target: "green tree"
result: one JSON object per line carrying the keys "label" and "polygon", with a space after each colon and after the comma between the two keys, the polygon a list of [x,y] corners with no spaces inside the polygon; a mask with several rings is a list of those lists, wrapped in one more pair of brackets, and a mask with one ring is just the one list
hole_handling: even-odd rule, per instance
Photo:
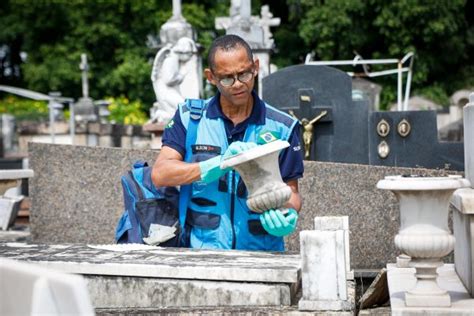
{"label": "green tree", "polygon": [[[122,95],[130,100],[139,100],[145,110],[150,107],[155,99],[150,79],[151,62],[156,52],[146,46],[148,35],[157,35],[161,26],[171,15],[171,0],[101,0],[2,0],[0,4],[0,84],[9,84],[44,92],[59,90],[65,96],[77,98],[81,96],[81,75],[78,67],[81,52],[88,54],[89,67],[90,96],[96,99]],[[303,62],[307,53],[314,52],[316,60],[353,59],[355,51],[365,58],[400,58],[409,51],[415,52],[413,88],[417,92],[442,100],[457,89],[474,86],[474,53],[473,1],[459,0],[441,0],[433,2],[418,0],[396,0],[387,2],[382,0],[252,0],[253,15],[258,15],[260,6],[267,3],[275,17],[281,17],[282,25],[273,29],[276,47],[272,59],[280,68]],[[214,30],[214,17],[228,15],[230,0],[183,0],[183,15],[197,30],[202,56],[206,56],[210,44],[215,37],[224,33]],[[386,77],[378,81],[384,85],[384,103],[394,102],[396,77]]]}
{"label": "green tree", "polygon": [[[327,60],[332,59],[351,59],[356,51],[366,58],[400,58],[412,50],[416,55],[413,82],[413,90],[430,95],[440,95],[440,88],[447,95],[466,85],[472,85],[473,54],[469,54],[474,48],[472,17],[466,12],[472,12],[472,5],[464,0],[447,0],[431,2],[419,0],[397,0],[388,2],[381,0],[370,0],[294,1],[288,1],[301,6],[303,14],[299,27],[299,34],[304,41],[315,53],[317,59]],[[394,95],[393,90],[396,83],[396,77],[384,79],[386,95]],[[441,96],[438,101],[442,100],[447,98]],[[430,92],[430,86],[435,90]]]}

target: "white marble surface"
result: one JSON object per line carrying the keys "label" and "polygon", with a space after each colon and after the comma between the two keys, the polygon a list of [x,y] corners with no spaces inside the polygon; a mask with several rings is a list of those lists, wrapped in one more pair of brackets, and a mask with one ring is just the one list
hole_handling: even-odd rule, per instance
{"label": "white marble surface", "polygon": [[49,315],[53,316],[58,315],[94,315],[94,313],[87,290],[85,280],[80,276],[66,274],[38,267],[37,265],[0,258],[0,315]]}
{"label": "white marble surface", "polygon": [[349,216],[318,216],[314,218],[314,229],[316,230],[331,231],[342,230],[344,235],[344,243],[345,261],[347,280],[354,280],[354,274],[351,269],[350,258],[349,230]]}
{"label": "white marble surface", "polygon": [[469,214],[474,215],[474,189],[470,188],[463,188],[455,191],[451,199],[451,204],[459,211],[464,214]]}
{"label": "white marble surface", "polygon": [[463,109],[464,113],[463,124],[464,122],[464,138],[465,168],[465,176],[471,183],[474,187],[474,124],[474,93],[470,93],[469,102]]}
{"label": "white marble surface", "polygon": [[299,303],[299,310],[344,310],[351,306],[351,304],[348,299],[346,273],[344,243],[344,234],[342,230],[335,231],[302,231],[300,234],[302,267],[302,298]]}
{"label": "white marble surface", "polygon": [[30,178],[34,176],[34,174],[33,170],[29,169],[15,169],[11,170],[0,170],[0,180],[14,180],[26,178]]}
{"label": "white marble surface", "polygon": [[415,268],[397,268],[395,264],[387,264],[387,276],[390,295],[390,301],[392,316],[427,315],[474,315],[474,299],[470,297],[456,273],[452,264],[446,264],[438,269],[439,276],[438,281],[440,287],[447,290],[451,298],[451,307],[407,307],[405,304],[405,292],[412,289],[416,283],[415,272]]}
{"label": "white marble surface", "polygon": [[[299,283],[300,256],[295,254],[241,251],[218,251],[176,248],[165,248],[155,247],[151,250],[135,249],[124,251],[122,245],[108,245],[106,250],[102,244],[99,249],[77,244],[73,245],[69,244],[46,245],[19,243],[0,243],[0,256],[18,260],[34,262],[42,266],[66,272],[88,275],[108,275],[200,280],[238,281],[278,283]],[[113,246],[122,251],[112,251]]]}
{"label": "white marble surface", "polygon": [[456,189],[470,186],[470,182],[459,175],[450,175],[446,177],[406,177],[398,175],[396,176],[387,176],[382,180],[377,183],[377,189],[394,190],[417,191],[419,190]]}
{"label": "white marble surface", "polygon": [[229,282],[151,278],[129,277],[113,277],[89,275],[85,277],[93,305],[97,308],[154,308],[161,307],[181,309],[187,307],[202,307],[206,306],[219,307],[244,306],[291,306],[291,295],[290,287],[286,284],[235,282]]}
{"label": "white marble surface", "polygon": [[474,296],[474,189],[470,188],[463,188],[455,191],[451,200],[451,204],[455,207],[456,211],[453,214],[453,232],[456,239],[454,255],[455,268],[461,280],[471,295]]}
{"label": "white marble surface", "polygon": [[[276,140],[265,144],[257,146],[223,160],[221,164],[221,169],[232,167],[240,174],[248,190],[247,206],[254,212],[262,213],[270,209],[281,209],[289,199],[291,195],[291,189],[287,184],[283,182],[278,164],[278,156],[280,151],[289,146],[288,142],[280,140]],[[276,138],[270,133],[266,136],[272,139]],[[265,134],[261,136],[265,138]]]}

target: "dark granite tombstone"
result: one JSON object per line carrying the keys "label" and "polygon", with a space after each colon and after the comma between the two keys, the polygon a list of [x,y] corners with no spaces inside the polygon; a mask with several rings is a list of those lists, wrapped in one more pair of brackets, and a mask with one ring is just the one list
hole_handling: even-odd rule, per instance
{"label": "dark granite tombstone", "polygon": [[407,167],[419,167],[458,170],[464,170],[463,144],[459,142],[439,142],[435,111],[370,112],[368,99],[352,100],[352,79],[344,72],[327,66],[299,65],[282,69],[268,76],[263,79],[263,99],[270,104],[298,118],[302,124],[303,138],[311,139],[309,154],[306,159],[321,161]]}
{"label": "dark granite tombstone", "polygon": [[[441,169],[464,170],[464,158],[463,143],[457,142],[439,142],[436,121],[436,111],[404,111],[402,112],[377,112],[371,113],[369,124],[369,164],[376,165],[406,167],[419,167],[433,169]],[[388,126],[389,131],[387,136],[383,137],[377,133],[377,125],[384,120]],[[386,158],[381,158],[378,152],[378,147],[384,141],[388,147],[388,154]],[[402,124],[407,124],[404,128],[408,129],[408,134],[403,136]]]}
{"label": "dark granite tombstone", "polygon": [[286,112],[292,111],[299,120],[307,119],[311,125],[311,120],[327,110],[326,114],[313,124],[312,142],[310,149],[310,159],[320,161],[343,162],[368,164],[368,149],[367,128],[368,106],[367,101],[353,101],[351,95],[352,85],[351,78],[342,71],[324,66],[298,65],[285,68],[263,79],[263,99],[270,104]]}

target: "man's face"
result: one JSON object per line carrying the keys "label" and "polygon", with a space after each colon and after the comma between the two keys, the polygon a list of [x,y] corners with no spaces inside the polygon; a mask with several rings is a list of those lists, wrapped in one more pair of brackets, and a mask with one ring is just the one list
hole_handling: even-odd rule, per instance
{"label": "man's face", "polygon": [[[223,102],[225,106],[244,106],[249,104],[253,101],[251,93],[254,87],[255,77],[257,75],[259,62],[258,59],[254,61],[250,60],[244,47],[237,47],[237,49],[228,51],[218,50],[215,55],[215,67],[213,70],[207,69],[205,71],[207,79],[218,88],[221,94],[221,105]],[[226,86],[221,83],[221,79],[234,78],[234,82],[230,86]],[[245,74],[250,72],[252,75],[248,81],[245,80]],[[238,80],[240,77],[242,81]]]}

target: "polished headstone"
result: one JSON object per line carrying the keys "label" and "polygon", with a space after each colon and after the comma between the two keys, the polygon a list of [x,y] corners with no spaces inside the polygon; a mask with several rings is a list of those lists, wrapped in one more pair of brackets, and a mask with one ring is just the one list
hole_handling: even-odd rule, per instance
{"label": "polished headstone", "polygon": [[[457,142],[439,142],[437,128],[435,111],[404,111],[402,112],[373,112],[370,117],[369,122],[369,165],[375,165],[430,168],[430,169],[443,168],[460,171],[464,170],[464,152],[463,143]],[[380,136],[377,132],[377,125],[384,119],[389,125],[389,132],[387,136]],[[378,153],[377,148],[382,141],[387,142],[389,149],[389,155],[385,158],[381,158]],[[410,133],[405,137],[401,136],[398,130],[399,124],[404,120],[410,124]]]}
{"label": "polished headstone", "polygon": [[[351,94],[352,87],[351,78],[342,71],[326,66],[298,65],[282,69],[263,79],[263,99],[270,104],[288,113],[292,112],[302,123],[304,119],[310,121],[324,111],[328,112],[314,124],[307,123],[313,127],[310,154],[312,160],[336,162],[368,163],[367,119],[368,115],[368,100],[353,101]],[[300,129],[305,130],[304,125]]]}
{"label": "polished headstone", "polygon": [[[346,73],[331,67],[314,65],[298,65],[284,68],[263,79],[263,100],[285,112],[295,115],[302,124],[303,141],[306,133],[312,141],[308,159],[320,161],[392,166],[436,168],[447,168],[459,171],[464,171],[463,144],[459,142],[439,142],[436,117],[435,111],[372,112],[370,108],[368,98],[353,95],[351,79]],[[390,129],[388,135],[379,132],[377,127],[382,120],[387,121]],[[411,131],[405,136],[403,127],[410,125]],[[326,111],[325,115],[311,125],[311,121]],[[387,154],[380,155],[379,145]],[[405,118],[409,125],[399,125]]]}

